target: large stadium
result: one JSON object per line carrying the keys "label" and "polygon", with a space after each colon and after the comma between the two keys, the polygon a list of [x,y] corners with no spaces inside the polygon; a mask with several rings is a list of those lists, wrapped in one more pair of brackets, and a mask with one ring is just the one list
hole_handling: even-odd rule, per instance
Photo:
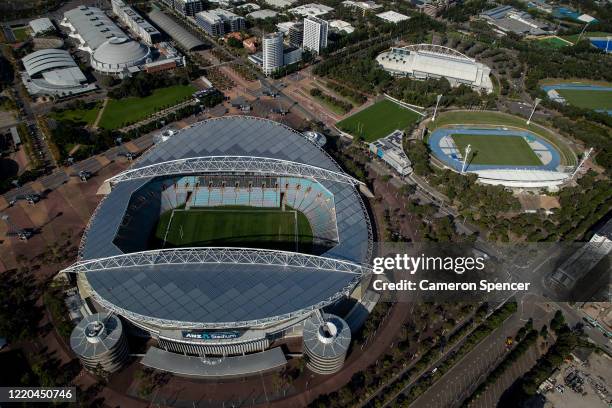
{"label": "large stadium", "polygon": [[[345,173],[323,149],[295,130],[269,120],[242,116],[212,119],[192,125],[151,148],[130,169],[107,180],[101,189],[106,195],[90,220],[82,239],[77,262],[64,271],[76,275],[79,293],[92,313],[109,313],[122,319],[129,335],[149,336],[154,340],[141,362],[145,365],[182,375],[207,377],[242,375],[269,370],[284,364],[283,343],[303,336],[304,324],[321,328],[308,352],[315,372],[327,373],[337,370],[344,356],[333,355],[334,367],[329,366],[329,346],[347,339],[334,320],[346,321],[353,331],[364,319],[360,282],[365,275],[372,250],[372,234],[368,214],[358,191],[360,183]],[[76,341],[98,336],[96,329],[90,334],[72,333]],[[325,355],[318,356],[316,351],[321,344]],[[93,328],[104,327],[103,320]]]}

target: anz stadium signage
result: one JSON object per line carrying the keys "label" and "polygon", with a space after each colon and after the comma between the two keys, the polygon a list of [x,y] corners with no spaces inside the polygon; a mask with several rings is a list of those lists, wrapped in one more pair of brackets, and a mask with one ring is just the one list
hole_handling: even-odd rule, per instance
{"label": "anz stadium signage", "polygon": [[182,331],[183,338],[191,339],[210,340],[214,340],[233,339],[238,338],[243,334],[239,331]]}

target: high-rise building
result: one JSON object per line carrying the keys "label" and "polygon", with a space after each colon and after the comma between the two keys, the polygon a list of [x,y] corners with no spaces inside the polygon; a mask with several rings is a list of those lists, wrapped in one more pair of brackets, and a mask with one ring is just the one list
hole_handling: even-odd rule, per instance
{"label": "high-rise building", "polygon": [[303,41],[304,27],[304,23],[297,23],[289,28],[288,33],[289,41],[289,45],[295,47],[302,47]]}
{"label": "high-rise building", "polygon": [[269,75],[284,65],[284,57],[283,53],[284,49],[283,42],[283,36],[282,32],[276,32],[274,33],[267,34],[263,37],[262,46],[262,52],[263,64],[262,69],[265,75]]}
{"label": "high-rise building", "polygon": [[197,13],[203,10],[203,8],[201,0],[174,0],[174,7],[176,11],[185,16],[193,16]]}
{"label": "high-rise building", "polygon": [[204,11],[197,13],[195,17],[198,24],[200,26],[211,36],[221,36],[228,33],[245,30],[245,20],[244,18],[229,11],[221,9],[214,9],[212,10]]}
{"label": "high-rise building", "polygon": [[304,18],[303,44],[303,48],[318,53],[323,49],[327,47],[328,23],[326,21],[314,16]]}

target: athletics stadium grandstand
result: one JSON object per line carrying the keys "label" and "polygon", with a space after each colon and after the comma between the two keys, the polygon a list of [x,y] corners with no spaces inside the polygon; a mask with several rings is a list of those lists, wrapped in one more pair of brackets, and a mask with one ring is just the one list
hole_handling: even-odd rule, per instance
{"label": "athletics stadium grandstand", "polygon": [[434,129],[427,140],[434,156],[443,166],[460,173],[472,173],[478,175],[478,182],[521,188],[551,188],[561,185],[571,177],[574,168],[566,165],[557,147],[542,137],[528,130],[501,126],[467,125],[450,125]]}
{"label": "athletics stadium grandstand", "polygon": [[[345,173],[324,150],[300,133],[273,121],[245,116],[230,116],[201,122],[181,130],[157,144],[140,158],[132,168],[109,179],[101,189],[106,195],[92,217],[83,237],[77,262],[64,271],[76,274],[80,295],[93,313],[110,312],[122,318],[129,333],[150,336],[154,341],[142,360],[143,365],[181,375],[199,377],[241,376],[282,367],[286,362],[282,347],[291,339],[301,338],[305,321],[313,316],[333,316],[336,311],[353,329],[358,328],[375,302],[363,300],[360,282],[369,270],[366,266],[372,254],[372,234],[368,214],[358,191],[361,183]],[[329,334],[323,330],[322,339],[328,341]]]}
{"label": "athletics stadium grandstand", "polygon": [[376,60],[383,69],[395,76],[406,76],[417,79],[440,78],[446,78],[452,86],[466,85],[476,90],[490,93],[494,90],[490,75],[490,68],[484,64],[477,61],[453,49],[443,46],[428,44],[418,44],[399,48],[393,48],[378,55]]}

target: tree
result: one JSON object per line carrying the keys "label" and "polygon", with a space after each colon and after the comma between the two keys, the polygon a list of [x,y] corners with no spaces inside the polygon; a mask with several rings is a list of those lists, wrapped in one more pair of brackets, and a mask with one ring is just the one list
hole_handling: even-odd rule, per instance
{"label": "tree", "polygon": [[553,331],[558,332],[562,328],[565,323],[565,319],[563,314],[561,310],[557,310],[552,320],[551,321],[550,326]]}
{"label": "tree", "polygon": [[230,47],[235,48],[243,48],[243,44],[242,41],[238,40],[237,38],[231,37],[229,39],[228,37],[227,43]]}

